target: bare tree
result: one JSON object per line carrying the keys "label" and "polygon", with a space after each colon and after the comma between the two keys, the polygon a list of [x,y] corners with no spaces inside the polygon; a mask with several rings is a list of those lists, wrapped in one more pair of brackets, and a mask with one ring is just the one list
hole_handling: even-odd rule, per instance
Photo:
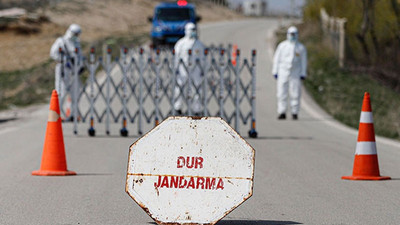
{"label": "bare tree", "polygon": [[376,0],[362,0],[363,8],[363,13],[361,26],[359,31],[356,35],[356,36],[360,43],[363,49],[365,55],[369,63],[371,62],[371,53],[368,46],[367,39],[367,35],[369,34],[371,35],[372,43],[373,43],[376,54],[379,54],[379,46],[376,35],[375,30],[374,23],[375,25],[375,14],[374,12]]}
{"label": "bare tree", "polygon": [[378,40],[376,35],[375,26],[375,5],[378,0],[371,0],[370,3],[370,11],[369,9],[370,17],[370,33],[373,45],[375,50],[375,53],[378,57],[381,53],[381,51],[380,49]]}
{"label": "bare tree", "polygon": [[396,33],[396,37],[400,44],[400,8],[399,4],[397,0],[391,0],[391,5],[394,13],[396,17],[397,27]]}

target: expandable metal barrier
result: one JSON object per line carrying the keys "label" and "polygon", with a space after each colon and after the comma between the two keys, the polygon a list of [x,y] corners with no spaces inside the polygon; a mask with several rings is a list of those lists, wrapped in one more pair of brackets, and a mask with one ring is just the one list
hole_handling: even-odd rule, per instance
{"label": "expandable metal barrier", "polygon": [[[122,122],[122,127],[120,131],[121,136],[128,136],[128,122],[137,123],[138,134],[143,135],[143,122],[151,123],[153,119],[156,126],[162,120],[171,115],[178,115],[173,106],[177,96],[173,93],[177,86],[180,90],[180,95],[185,99],[183,115],[192,116],[220,116],[230,124],[234,123],[235,130],[239,132],[240,123],[246,124],[251,119],[250,129],[248,133],[250,137],[256,138],[256,50],[252,50],[250,64],[247,58],[240,62],[240,49],[234,54],[236,65],[232,63],[230,52],[226,52],[224,48],[215,48],[205,49],[203,62],[193,59],[191,50],[189,50],[189,63],[185,64],[181,58],[175,66],[175,51],[150,50],[146,56],[143,48],[136,49],[121,48],[120,57],[112,60],[112,50],[108,47],[105,56],[96,58],[95,49],[91,48],[88,60],[84,58],[77,57],[79,49],[76,49],[74,59],[68,59],[60,48],[62,68],[63,72],[66,64],[72,65],[70,77],[66,74],[60,82],[64,82],[66,90],[60,93],[61,111],[62,117],[73,122],[73,130],[76,135],[79,121],[86,122],[89,118],[90,124],[88,134],[95,137],[95,129],[94,124],[96,119],[99,123],[105,122],[106,134],[110,135],[110,123]],[[200,84],[196,85],[189,74],[187,81],[182,85],[178,85],[177,78],[180,66],[184,66],[187,75],[199,67],[203,78]],[[201,97],[203,112],[199,115],[193,115],[190,105],[195,94]],[[72,99],[72,109],[71,117],[67,119],[66,110],[64,104],[68,94]],[[90,76],[85,80],[79,75],[81,68],[86,68]]]}

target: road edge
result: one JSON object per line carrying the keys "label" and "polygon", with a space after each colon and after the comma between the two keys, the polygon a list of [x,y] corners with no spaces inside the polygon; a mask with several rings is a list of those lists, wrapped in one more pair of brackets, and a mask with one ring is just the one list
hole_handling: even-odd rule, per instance
{"label": "road edge", "polygon": [[[358,134],[358,130],[354,128],[348,126],[335,119],[330,115],[316,103],[312,97],[308,92],[302,84],[301,104],[302,104],[301,108],[307,112],[311,116],[315,119],[323,122],[327,125],[331,127],[346,133],[357,136]],[[400,142],[396,140],[376,135],[376,140],[378,144],[384,144],[400,148]],[[268,46],[275,46],[276,38],[275,33],[277,29],[270,29],[267,35],[268,40],[272,40],[273,44]],[[274,52],[274,49],[267,49],[270,59],[272,60]]]}

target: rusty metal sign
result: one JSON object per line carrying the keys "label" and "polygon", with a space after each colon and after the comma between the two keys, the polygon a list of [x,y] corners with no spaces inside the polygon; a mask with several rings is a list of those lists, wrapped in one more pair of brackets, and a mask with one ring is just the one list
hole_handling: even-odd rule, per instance
{"label": "rusty metal sign", "polygon": [[126,192],[159,224],[215,224],[251,196],[253,187],[255,152],[253,148],[223,120],[218,117],[204,117],[200,118],[184,117],[170,117],[130,146],[126,184]]}

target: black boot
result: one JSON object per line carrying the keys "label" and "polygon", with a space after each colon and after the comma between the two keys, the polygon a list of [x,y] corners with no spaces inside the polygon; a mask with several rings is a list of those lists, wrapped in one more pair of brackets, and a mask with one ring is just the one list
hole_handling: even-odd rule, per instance
{"label": "black boot", "polygon": [[298,119],[298,115],[296,114],[292,114],[292,118],[293,120],[297,120]]}
{"label": "black boot", "polygon": [[286,119],[286,115],[287,114],[283,113],[278,116],[278,120],[282,120]]}

